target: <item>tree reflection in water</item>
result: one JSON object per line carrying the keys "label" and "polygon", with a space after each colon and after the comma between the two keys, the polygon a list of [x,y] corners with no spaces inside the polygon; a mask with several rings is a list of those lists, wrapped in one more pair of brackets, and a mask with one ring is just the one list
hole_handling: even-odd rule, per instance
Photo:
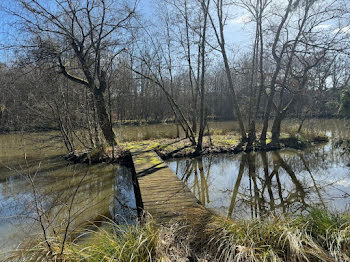
{"label": "tree reflection in water", "polygon": [[[192,191],[196,196],[199,201],[205,206],[210,203],[209,193],[208,186],[208,179],[210,172],[211,163],[211,159],[210,157],[208,165],[205,169],[204,167],[203,160],[202,158],[197,158],[195,159],[189,160],[185,162],[185,170],[181,178],[185,183],[188,182],[189,178],[193,175],[193,182]],[[204,169],[208,170],[205,173]]]}
{"label": "tree reflection in water", "polygon": [[47,162],[43,162],[42,168],[35,166],[20,170],[18,175],[10,176],[0,183],[0,260],[2,261],[2,253],[15,248],[23,241],[42,237],[43,231],[40,226],[40,218],[42,218],[43,224],[46,232],[50,237],[57,234],[63,236],[65,231],[65,227],[69,226],[69,232],[74,234],[76,229],[93,221],[100,221],[103,216],[110,216],[111,205],[113,197],[113,189],[116,167],[111,165],[101,164],[90,166],[80,164],[64,166],[58,165],[51,165]]}
{"label": "tree reflection in water", "polygon": [[320,147],[306,152],[284,150],[280,152],[266,152],[235,155],[224,155],[208,156],[200,158],[174,161],[169,163],[170,167],[176,170],[177,174],[189,187],[203,205],[225,216],[237,218],[245,217],[258,218],[284,213],[300,213],[306,211],[311,207],[345,209],[344,204],[349,203],[350,197],[350,184],[345,181],[350,181],[349,170],[341,159],[339,153],[327,148]]}

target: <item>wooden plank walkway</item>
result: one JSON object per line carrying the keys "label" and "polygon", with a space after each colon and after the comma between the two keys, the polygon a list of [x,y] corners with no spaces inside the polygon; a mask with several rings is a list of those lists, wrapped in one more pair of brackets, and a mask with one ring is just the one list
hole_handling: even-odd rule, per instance
{"label": "wooden plank walkway", "polygon": [[155,151],[140,151],[138,152],[133,152],[133,159],[140,186],[142,198],[144,205],[145,211],[151,214],[154,219],[159,223],[163,224],[174,220],[175,219],[181,219],[204,214],[208,212],[199,202],[186,185],[177,176],[157,154]]}

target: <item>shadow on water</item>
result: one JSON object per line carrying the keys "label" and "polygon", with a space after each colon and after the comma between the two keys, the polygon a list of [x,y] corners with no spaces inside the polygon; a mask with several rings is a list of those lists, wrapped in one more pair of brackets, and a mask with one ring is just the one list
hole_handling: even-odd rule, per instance
{"label": "shadow on water", "polygon": [[335,147],[333,141],[326,144],[313,147],[305,151],[289,150],[232,155],[214,155],[191,159],[184,159],[169,161],[168,163],[180,179],[184,181],[202,204],[207,207],[222,215],[235,218],[262,218],[273,214],[290,213],[302,213],[313,207],[327,208],[342,211],[349,208],[350,200],[350,170],[348,166],[349,156],[343,154],[339,149]]}

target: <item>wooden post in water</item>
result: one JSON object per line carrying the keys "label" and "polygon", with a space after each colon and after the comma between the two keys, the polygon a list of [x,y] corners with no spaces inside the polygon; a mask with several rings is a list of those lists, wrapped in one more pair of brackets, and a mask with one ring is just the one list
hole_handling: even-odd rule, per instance
{"label": "wooden post in water", "polygon": [[114,187],[113,208],[112,217],[115,223],[120,224],[135,224],[142,217],[143,213],[143,204],[140,190],[133,162],[131,153],[127,152],[123,157],[121,157],[119,162],[120,166],[116,172]]}

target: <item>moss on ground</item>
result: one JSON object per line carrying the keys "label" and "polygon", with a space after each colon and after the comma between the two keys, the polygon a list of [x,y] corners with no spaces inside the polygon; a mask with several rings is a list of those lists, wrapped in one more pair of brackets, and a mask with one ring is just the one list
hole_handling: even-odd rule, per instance
{"label": "moss on ground", "polygon": [[[283,148],[304,149],[309,146],[321,143],[328,142],[328,137],[319,133],[293,134],[281,133],[280,144],[276,146],[271,143],[271,136],[270,132],[266,141],[266,146],[260,146],[258,143],[251,148],[247,148],[247,143],[242,143],[239,136],[232,133],[230,134],[205,136],[203,140],[203,147],[201,152],[198,152],[188,139],[167,138],[148,140],[122,142],[114,149],[114,158],[117,159],[125,150],[133,152],[156,151],[162,159],[189,157],[194,157],[194,156],[219,153],[234,153],[254,151],[269,151]],[[90,150],[91,151],[76,154],[74,153],[67,156],[67,159],[76,162],[96,163],[110,160],[113,154],[112,147],[104,146],[99,148]],[[140,164],[149,162],[155,165],[159,164],[160,160],[155,158],[149,157],[151,158],[135,159]]]}
{"label": "moss on ground", "polygon": [[[121,143],[120,146],[125,149],[129,150],[132,152],[155,150],[161,158],[166,159],[172,158],[191,157],[198,155],[196,147],[192,145],[188,139],[178,139],[164,138],[162,139],[158,139],[141,141],[127,142]],[[199,154],[203,155],[213,153],[238,153],[244,151],[249,151],[253,150],[258,151],[263,151],[276,150],[276,145],[272,146],[270,137],[266,141],[267,146],[263,147],[258,146],[248,149],[246,143],[242,143],[239,136],[232,134],[226,134],[224,135],[219,135],[205,136],[203,140],[203,149]],[[314,144],[327,142],[329,138],[321,134],[306,134],[308,135],[301,134],[293,135],[286,133],[282,133],[281,136],[279,148],[284,148],[303,149]],[[157,160],[153,159],[150,162],[156,164]],[[271,133],[267,134],[271,137]]]}
{"label": "moss on ground", "polygon": [[[271,146],[271,138],[266,139],[266,147],[260,147],[258,144],[256,147],[248,149],[246,143],[240,143],[240,137],[232,134],[205,136],[203,140],[203,148],[201,152],[196,152],[196,147],[192,145],[188,139],[176,139],[166,138],[150,140],[121,142],[114,152],[115,159],[124,151],[127,150],[133,153],[143,151],[156,151],[161,158],[166,159],[173,158],[190,157],[214,153],[238,153],[244,151],[249,151],[253,150],[258,151],[263,151],[275,150],[279,148],[284,148],[303,149],[311,145],[328,141],[328,137],[318,134],[314,136],[308,135],[309,136],[299,135],[290,135],[286,133],[281,134],[280,145],[279,147]],[[81,158],[87,162],[94,162],[99,159],[105,160],[107,155],[112,156],[113,151],[111,147],[105,146],[103,148],[93,149],[82,157],[81,154],[77,156],[69,156],[66,158],[76,160]],[[155,158],[149,157],[151,158],[136,159],[140,165],[142,161],[146,163],[148,161],[155,165],[159,164],[160,160]]]}

